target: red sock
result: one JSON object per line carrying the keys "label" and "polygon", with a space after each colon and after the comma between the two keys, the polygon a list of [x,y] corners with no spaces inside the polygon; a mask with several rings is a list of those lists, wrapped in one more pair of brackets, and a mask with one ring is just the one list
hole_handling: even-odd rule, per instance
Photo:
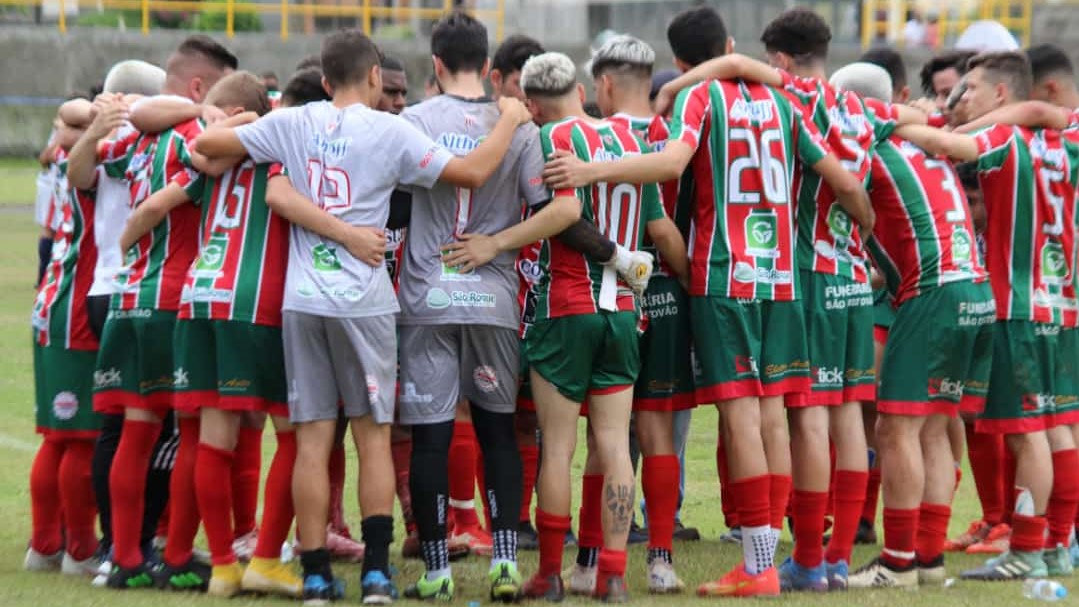
{"label": "red sock", "polygon": [[1015,456],[1005,443],[1003,450],[1003,454],[1001,472],[1003,487],[1004,506],[1001,516],[1001,522],[1011,525],[1015,506],[1015,501],[1017,494],[1015,490],[1016,464],[1016,460]]}
{"label": "red sock", "polygon": [[535,445],[523,445],[519,447],[522,464],[522,485],[521,522],[529,522],[531,514],[531,506],[532,498],[535,488],[538,472],[539,448]]}
{"label": "red sock", "polygon": [[1029,552],[1041,551],[1045,544],[1045,533],[1047,526],[1047,519],[1042,516],[1028,516],[1012,513],[1012,532],[1010,542],[1010,549],[1014,551]]}
{"label": "red sock", "polygon": [[109,478],[112,520],[114,563],[125,568],[135,568],[144,561],[140,547],[140,537],[145,504],[144,499],[146,480],[151,454],[162,428],[160,422],[125,420]]}
{"label": "red sock", "polygon": [[571,526],[571,520],[569,516],[557,516],[548,514],[537,507],[536,516],[536,525],[539,538],[539,574],[543,577],[554,575],[560,575],[561,571],[565,536]]}
{"label": "red sock", "polygon": [[60,498],[60,479],[59,471],[64,452],[64,444],[58,440],[46,438],[40,446],[34,459],[30,476],[30,487],[32,518],[32,530],[30,546],[39,553],[47,555],[55,554],[64,547],[62,528],[62,506]]}
{"label": "red sock", "polygon": [[817,567],[822,563],[823,557],[822,541],[824,530],[824,519],[827,506],[828,492],[821,492],[803,491],[795,489],[791,503],[794,535],[794,543],[793,560],[799,565],[809,568]]}
{"label": "red sock", "polygon": [[602,509],[604,478],[603,474],[585,474],[582,479],[582,496],[578,522],[578,547],[583,548],[600,549],[603,545]]}
{"label": "red sock", "polygon": [[293,431],[277,432],[277,446],[266,480],[264,498],[264,510],[256,547],[254,553],[254,557],[275,559],[279,558],[282,545],[287,539],[294,515],[291,485],[297,450],[296,437]]}
{"label": "red sock", "polygon": [[[179,430],[179,444],[173,469],[170,480],[170,516],[167,539],[163,559],[166,564],[173,567],[182,567],[192,559],[194,539],[197,534],[200,520],[195,492],[195,466],[198,452],[200,419],[195,418],[176,417]],[[229,482],[222,479],[217,482]]]}
{"label": "red sock", "polygon": [[781,475],[769,474],[770,489],[769,493],[770,515],[770,524],[775,529],[781,530],[787,511],[787,505],[790,499],[792,486],[792,478],[788,475]]}
{"label": "red sock", "polygon": [[232,508],[234,520],[234,533],[238,538],[255,530],[261,472],[261,461],[263,428],[240,426],[232,467]]}
{"label": "red sock", "polygon": [[1046,514],[1049,531],[1045,547],[1050,549],[1059,546],[1068,546],[1072,529],[1076,516],[1076,511],[1079,506],[1079,452],[1075,449],[1052,452],[1053,468],[1053,483]]}
{"label": "red sock", "polygon": [[671,551],[673,546],[674,521],[678,503],[678,487],[680,475],[680,465],[677,455],[665,455],[644,457],[642,465],[642,485],[648,520],[649,548]]}
{"label": "red sock", "polygon": [[917,508],[908,510],[891,508],[886,506],[883,510],[884,538],[884,548],[880,557],[882,561],[894,569],[903,569],[913,564],[915,556],[915,541],[919,512]]}
{"label": "red sock", "polygon": [[455,528],[461,530],[477,526],[479,522],[474,506],[476,469],[476,452],[478,451],[474,429],[470,422],[455,422],[453,438],[451,442],[449,458],[449,487],[450,505],[453,512]]}
{"label": "red sock", "polygon": [[213,565],[226,565],[237,562],[232,547],[232,543],[235,537],[233,525],[233,483],[219,482],[224,478],[236,478],[234,471],[236,456],[234,452],[220,449],[204,443],[199,443],[196,462],[195,481],[197,503],[209,546]]}
{"label": "red sock", "polygon": [[600,550],[598,558],[598,571],[596,585],[596,597],[604,597],[607,593],[607,581],[612,578],[624,577],[627,560],[627,555],[626,551],[618,551],[605,548]]}
{"label": "red sock", "polygon": [[948,505],[938,504],[922,503],[920,506],[915,548],[918,562],[924,565],[930,565],[942,555],[948,529],[948,525],[952,509]]}
{"label": "red sock", "polygon": [[98,548],[96,529],[97,507],[93,489],[91,467],[94,445],[93,440],[69,440],[66,444],[59,471],[59,496],[62,507],[67,553],[78,562],[92,557]]}
{"label": "red sock", "polygon": [[396,494],[401,507],[406,533],[410,534],[416,530],[416,523],[412,512],[409,482],[410,459],[412,447],[411,438],[390,443],[396,478]]}
{"label": "red sock", "polygon": [[881,484],[881,468],[871,468],[868,473],[867,481],[864,500],[864,504],[860,518],[867,521],[871,524],[875,524]]}
{"label": "red sock", "polygon": [[720,485],[721,508],[726,526],[730,529],[734,529],[740,526],[737,509],[730,485],[729,469],[727,465],[726,452],[721,437],[717,442],[716,457],[717,469]]}
{"label": "red sock", "polygon": [[347,531],[347,524],[344,517],[343,498],[346,470],[344,445],[335,445],[331,452],[328,470],[330,482],[329,524],[337,532]]}
{"label": "red sock", "polygon": [[1002,435],[972,432],[968,425],[967,438],[967,447],[971,470],[983,513],[983,520],[991,526],[1001,523],[1004,507],[1004,496],[1005,486],[1002,481],[1001,469],[1003,462],[1005,448]]}
{"label": "red sock", "polygon": [[770,475],[761,475],[735,481],[731,481],[729,485],[741,525],[745,527],[762,527],[771,524],[770,497],[770,490],[771,484]]}
{"label": "red sock", "polygon": [[862,471],[837,470],[834,479],[834,517],[831,538],[825,556],[828,562],[835,563],[841,560],[850,563],[853,546],[860,520],[864,515],[864,503],[866,499],[868,481],[870,473]]}

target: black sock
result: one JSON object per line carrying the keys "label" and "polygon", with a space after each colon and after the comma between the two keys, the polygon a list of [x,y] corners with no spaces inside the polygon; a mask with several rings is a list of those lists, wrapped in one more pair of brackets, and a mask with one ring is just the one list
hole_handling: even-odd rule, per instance
{"label": "black sock", "polygon": [[598,560],[599,548],[579,547],[576,561],[579,566],[587,568],[596,567],[598,564]]}
{"label": "black sock", "polygon": [[37,280],[39,285],[44,276],[52,255],[52,249],[53,239],[46,237],[40,237],[38,243],[38,258],[39,262]]}
{"label": "black sock", "polygon": [[517,531],[521,514],[522,466],[515,432],[514,415],[509,413],[493,413],[473,404],[471,408],[473,424],[482,454],[485,471],[485,493],[492,521],[493,559],[517,561]]}
{"label": "black sock", "polygon": [[123,425],[123,414],[108,414],[102,416],[102,422],[101,431],[96,440],[91,465],[92,484],[99,513],[99,517],[102,533],[102,542],[106,547],[111,546],[112,540],[111,517],[111,503],[109,491],[109,478],[111,467],[118,445]]}
{"label": "black sock", "polygon": [[179,436],[176,432],[174,415],[171,411],[163,420],[161,433],[153,451],[148,472],[145,493],[145,504],[141,541],[144,545],[154,538],[160,518],[168,504],[171,474],[175,460]]}
{"label": "black sock", "polygon": [[388,515],[374,515],[363,519],[361,523],[362,538],[366,546],[362,570],[363,576],[372,571],[379,571],[389,577],[389,547],[393,540],[393,517]]}
{"label": "black sock", "polygon": [[647,563],[650,564],[657,560],[669,564],[673,564],[673,557],[670,550],[658,548],[648,548],[647,555]]}
{"label": "black sock", "polygon": [[434,424],[418,424],[412,426],[412,446],[409,481],[413,514],[422,548],[427,571],[438,571],[448,567],[448,550],[445,540],[447,535],[446,526],[449,492],[448,469],[448,456],[455,423],[451,421]]}
{"label": "black sock", "polygon": [[304,576],[315,575],[320,575],[327,581],[333,581],[333,575],[330,562],[330,554],[327,548],[321,548],[314,550],[300,552],[300,559]]}

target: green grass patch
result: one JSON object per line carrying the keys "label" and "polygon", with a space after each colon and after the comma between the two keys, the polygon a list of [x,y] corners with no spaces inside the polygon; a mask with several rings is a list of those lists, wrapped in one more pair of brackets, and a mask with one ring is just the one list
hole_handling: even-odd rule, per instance
{"label": "green grass patch", "polygon": [[35,158],[13,157],[0,157],[0,206],[9,205],[33,205],[36,194],[36,178],[40,167]]}

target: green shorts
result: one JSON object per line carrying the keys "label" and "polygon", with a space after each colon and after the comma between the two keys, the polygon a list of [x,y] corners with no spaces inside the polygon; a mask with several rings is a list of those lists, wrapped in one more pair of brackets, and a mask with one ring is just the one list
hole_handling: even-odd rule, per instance
{"label": "green shorts", "polygon": [[808,394],[789,396],[786,400],[787,407],[818,406],[836,406],[849,402],[870,402],[876,398],[876,385],[873,328],[874,311],[872,290],[868,283],[858,283],[845,278],[803,270],[800,275],[804,298],[802,302],[806,321],[806,336],[811,367],[811,386]]}
{"label": "green shorts", "polygon": [[537,321],[527,333],[525,347],[531,368],[556,387],[561,394],[572,401],[582,403],[589,394],[608,394],[633,386],[640,370],[639,335],[637,329],[638,315],[634,312],[623,311],[569,316]]}
{"label": "green shorts", "polygon": [[1079,329],[1074,328],[1062,329],[1059,339],[1058,369],[1057,384],[1054,412],[1054,425],[1070,425],[1079,423]]}
{"label": "green shorts", "polygon": [[961,410],[973,413],[980,412],[984,404],[984,394],[967,394],[967,386],[984,389],[988,383],[993,347],[993,328],[995,321],[995,306],[988,283],[974,283],[966,281],[947,284],[905,301],[898,310],[891,335],[885,347],[876,409],[880,412],[895,415],[924,416],[941,414],[953,417]]}
{"label": "green shorts", "polygon": [[173,341],[174,377],[174,406],[179,412],[196,413],[204,406],[229,411],[262,411],[281,416],[288,416],[287,396],[281,328],[242,322],[199,319],[181,319],[176,322]]}
{"label": "green shorts", "polygon": [[93,386],[97,355],[97,351],[72,350],[57,346],[42,346],[35,342],[33,346],[34,377],[35,381],[36,425],[37,432],[47,436],[59,435],[65,438],[95,438],[100,429],[100,418],[93,408]]}
{"label": "green shorts", "polygon": [[146,409],[162,416],[172,408],[173,366],[172,344],[176,313],[142,308],[130,310],[110,310],[103,332],[94,373],[94,409],[100,413],[117,414],[128,408]]}
{"label": "green shorts", "polygon": [[993,356],[985,409],[976,422],[976,430],[980,432],[1008,434],[1029,433],[1048,429],[1054,426],[1057,379],[1061,372],[1059,367],[1061,326],[1028,321],[1010,320],[995,322],[994,327]]}
{"label": "green shorts", "polygon": [[875,327],[880,327],[884,329],[889,329],[892,325],[896,316],[896,311],[893,305],[893,301],[886,289],[878,289],[873,292],[874,301],[873,304],[873,323]]}
{"label": "green shorts", "polygon": [[806,392],[809,388],[809,364],[805,339],[804,315],[801,301],[754,300],[696,296],[690,298],[692,328],[697,364],[695,384],[697,404],[717,403],[743,397],[779,396]]}
{"label": "green shorts", "polygon": [[696,405],[691,350],[692,344],[688,296],[677,280],[665,277],[653,277],[643,298],[644,310],[648,318],[648,327],[640,341],[641,367],[634,393],[634,410],[667,412],[689,409]]}
{"label": "green shorts", "polygon": [[519,411],[522,410],[534,412],[535,406],[532,395],[530,380],[530,369],[524,340],[522,340],[520,351],[519,381],[517,397],[517,406]]}

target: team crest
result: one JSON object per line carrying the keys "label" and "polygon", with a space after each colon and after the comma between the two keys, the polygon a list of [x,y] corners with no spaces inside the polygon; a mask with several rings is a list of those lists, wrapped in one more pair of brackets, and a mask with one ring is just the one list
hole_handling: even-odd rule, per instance
{"label": "team crest", "polygon": [[500,383],[494,370],[490,365],[482,365],[475,368],[473,375],[473,381],[478,389],[485,393],[492,393],[500,387]]}
{"label": "team crest", "polygon": [[67,421],[73,419],[78,413],[79,404],[77,396],[73,393],[69,391],[64,391],[57,394],[54,398],[52,405],[55,418],[62,421]]}

